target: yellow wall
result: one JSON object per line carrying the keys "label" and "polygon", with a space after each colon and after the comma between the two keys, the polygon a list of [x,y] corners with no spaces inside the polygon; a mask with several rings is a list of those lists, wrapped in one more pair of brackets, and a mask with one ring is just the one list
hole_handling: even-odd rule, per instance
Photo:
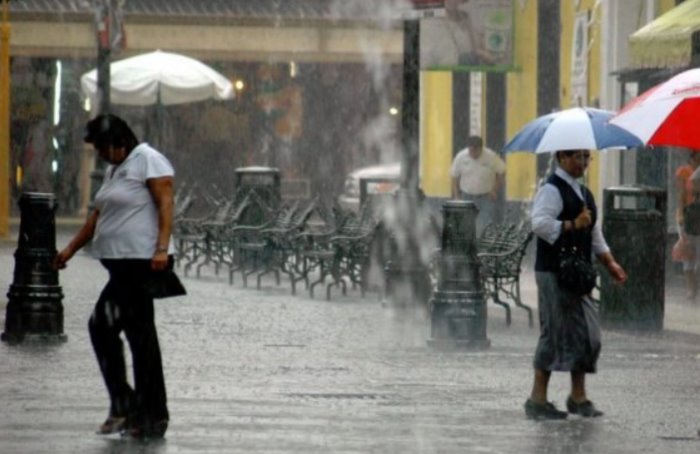
{"label": "yellow wall", "polygon": [[[537,2],[530,1],[525,4],[525,8],[519,7],[519,2],[515,2],[514,59],[514,64],[519,69],[507,75],[506,118],[506,128],[508,140],[514,136],[525,124],[535,118],[537,113]],[[506,200],[522,201],[531,199],[536,182],[536,156],[531,153],[513,153],[506,157],[507,168],[506,175]]]}
{"label": "yellow wall", "polygon": [[421,186],[427,197],[449,197],[451,193],[451,179],[449,174],[452,158],[452,140],[453,134],[452,113],[452,73],[445,71],[423,71],[421,75],[421,155],[420,163],[421,169]]}
{"label": "yellow wall", "polygon": [[[423,98],[421,158],[422,186],[427,196],[445,197],[450,195],[449,167],[451,162],[452,136],[452,75],[446,72],[423,72],[422,77],[422,94]],[[506,119],[507,141],[511,138],[528,122],[537,117],[537,1],[524,2],[514,2],[514,64],[517,69],[507,74]],[[589,42],[587,98],[584,105],[597,106],[600,98],[601,40],[602,9],[599,0],[581,0],[576,7],[577,2],[561,1],[560,84],[561,109],[571,108],[571,67],[574,20],[578,12],[589,11],[589,21],[588,38]],[[536,155],[524,152],[507,154],[506,199],[510,201],[525,201],[531,199],[536,188]],[[594,158],[587,173],[585,182],[597,195],[601,193],[600,152],[593,152]],[[675,7],[675,0],[656,0],[657,16]],[[481,114],[484,126],[486,116],[485,111]]]}
{"label": "yellow wall", "polygon": [[[431,71],[422,73],[421,151],[422,188],[428,196],[445,197],[450,196],[450,184],[449,169],[452,157],[452,73]],[[537,2],[526,2],[522,8],[515,1],[514,62],[517,70],[507,74],[506,119],[507,140],[511,138],[527,123],[537,117]],[[574,2],[561,2],[560,95],[562,109],[570,107],[572,43],[576,12],[589,11],[589,28],[588,81],[586,105],[597,106],[600,94],[601,42],[601,19],[602,9],[596,0],[581,0],[577,8]],[[536,155],[524,152],[507,154],[506,199],[510,201],[530,201],[536,188]],[[601,193],[600,182],[599,153],[594,151],[594,159],[589,168],[585,183],[596,193]],[[658,0],[661,11],[673,8],[674,0]],[[484,111],[482,119],[487,118]]]}
{"label": "yellow wall", "polygon": [[657,6],[656,4],[657,9],[656,12],[657,10],[656,18],[676,6],[675,1],[676,0],[657,0]]}

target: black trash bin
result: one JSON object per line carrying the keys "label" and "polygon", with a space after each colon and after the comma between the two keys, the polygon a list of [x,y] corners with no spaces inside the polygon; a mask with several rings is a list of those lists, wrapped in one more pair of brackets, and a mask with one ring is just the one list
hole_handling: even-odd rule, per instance
{"label": "black trash bin", "polygon": [[600,306],[601,320],[604,327],[649,331],[663,330],[664,304],[666,227],[666,213],[667,195],[665,189],[642,186],[623,186],[604,189],[603,206],[604,214],[603,233],[616,259],[628,274],[628,281],[623,285],[616,285],[606,272],[601,272]]}
{"label": "black trash bin", "polygon": [[235,169],[235,187],[237,191],[242,190],[240,196],[245,196],[249,191],[253,190],[271,207],[276,208],[279,206],[281,198],[281,191],[280,172],[277,168],[256,166],[244,167]]}

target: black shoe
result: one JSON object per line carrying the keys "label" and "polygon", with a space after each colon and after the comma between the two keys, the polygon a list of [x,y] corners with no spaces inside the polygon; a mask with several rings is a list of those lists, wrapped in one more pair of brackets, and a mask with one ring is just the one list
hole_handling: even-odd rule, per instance
{"label": "black shoe", "polygon": [[595,408],[594,404],[589,400],[579,403],[574,402],[570,395],[566,403],[567,409],[569,413],[579,415],[583,417],[601,417],[604,413]]}
{"label": "black shoe", "polygon": [[540,420],[550,419],[554,420],[565,419],[568,415],[566,412],[558,410],[551,402],[540,404],[528,399],[525,403],[524,407],[526,415],[529,419]]}
{"label": "black shoe", "polygon": [[105,422],[98,428],[97,433],[101,435],[105,435],[117,433],[121,432],[123,429],[126,421],[126,417],[109,416]]}
{"label": "black shoe", "polygon": [[159,421],[144,421],[138,424],[132,426],[126,431],[131,437],[143,440],[146,439],[162,439],[168,427],[168,419],[164,419]]}

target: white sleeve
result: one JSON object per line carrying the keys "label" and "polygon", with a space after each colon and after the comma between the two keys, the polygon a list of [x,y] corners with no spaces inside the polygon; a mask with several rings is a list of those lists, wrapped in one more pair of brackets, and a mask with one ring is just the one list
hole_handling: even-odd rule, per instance
{"label": "white sleeve", "polygon": [[145,154],[146,156],[145,179],[157,178],[167,176],[174,176],[174,169],[171,164],[165,156],[159,152],[154,151]]}
{"label": "white sleeve", "polygon": [[600,219],[597,219],[597,221],[593,228],[592,233],[592,248],[593,252],[596,256],[611,251],[603,235],[602,230]]}
{"label": "white sleeve", "polygon": [[504,174],[506,170],[506,166],[504,160],[495,152],[493,152],[492,159],[492,167],[495,173],[499,175],[500,175]]}
{"label": "white sleeve", "polygon": [[554,244],[561,234],[562,221],[557,220],[563,209],[563,202],[557,188],[551,184],[544,184],[538,191],[533,202],[532,217],[532,230],[535,235],[550,244]]}

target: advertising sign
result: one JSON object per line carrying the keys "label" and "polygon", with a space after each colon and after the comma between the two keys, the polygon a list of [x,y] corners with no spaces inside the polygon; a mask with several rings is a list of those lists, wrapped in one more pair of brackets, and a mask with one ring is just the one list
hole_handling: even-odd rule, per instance
{"label": "advertising sign", "polygon": [[402,15],[404,19],[418,19],[430,17],[444,17],[444,8],[445,0],[411,0],[411,7],[410,11],[404,11]]}
{"label": "advertising sign", "polygon": [[443,16],[426,17],[421,20],[420,55],[421,69],[479,71],[506,71],[512,68],[513,44],[513,0],[444,0],[444,12]]}

